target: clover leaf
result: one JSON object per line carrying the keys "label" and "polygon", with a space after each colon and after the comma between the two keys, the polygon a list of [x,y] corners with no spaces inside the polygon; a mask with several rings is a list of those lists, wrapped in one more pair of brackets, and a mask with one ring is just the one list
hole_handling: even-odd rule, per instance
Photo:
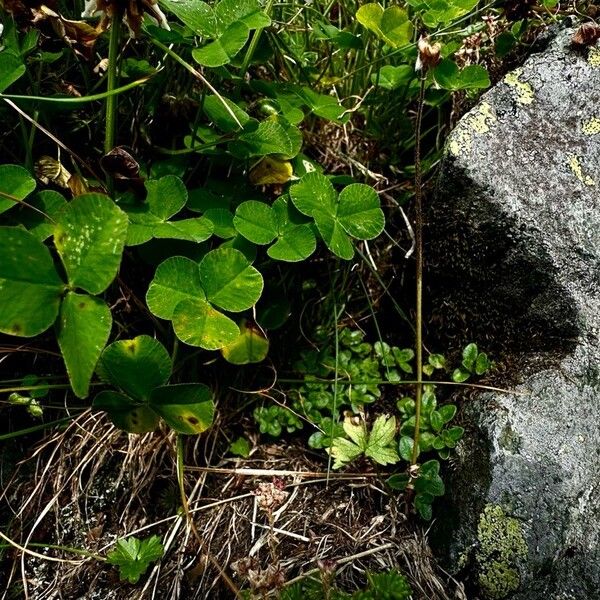
{"label": "clover leaf", "polygon": [[390,6],[384,10],[382,6],[376,3],[371,3],[363,5],[359,8],[356,14],[357,20],[365,27],[374,33],[388,45],[393,48],[399,48],[410,43],[412,38],[413,26],[405,10],[397,6]]}
{"label": "clover leaf", "polygon": [[127,244],[131,246],[142,244],[153,238],[164,238],[198,242],[204,241],[212,235],[214,229],[212,223],[205,217],[190,218],[173,221],[169,219],[182,210],[188,199],[187,190],[182,181],[174,175],[167,175],[159,179],[146,181],[147,198],[143,204],[132,206],[127,208],[130,223],[128,231]]}
{"label": "clover leaf", "polygon": [[[0,227],[0,249],[3,259],[0,263],[0,332],[26,337],[31,337],[43,332],[56,322],[56,334],[73,391],[80,399],[87,396],[93,371],[110,333],[112,322],[110,311],[104,302],[94,296],[105,290],[115,277],[120,264],[127,228],[127,217],[108,197],[101,194],[85,194],[75,198],[56,213],[53,231],[54,244],[62,261],[68,285],[63,282],[57,271],[48,248],[30,232],[17,227]],[[17,194],[24,195],[32,186],[22,177],[19,184],[14,178],[8,182]],[[87,294],[77,293],[76,288],[84,290]]]}
{"label": "clover leaf", "polygon": [[201,433],[210,427],[213,419],[214,407],[211,390],[203,384],[190,384],[166,385],[171,374],[172,366],[171,358],[162,344],[151,336],[143,335],[133,339],[116,341],[105,349],[98,362],[97,373],[104,382],[113,386],[117,390],[103,390],[94,398],[93,409],[106,411],[114,425],[130,433],[143,433],[155,430],[161,417],[174,430],[183,434],[194,434]]}
{"label": "clover leaf", "polygon": [[289,194],[295,207],[303,214],[313,218],[318,231],[330,250],[341,258],[349,260],[355,255],[350,237],[364,240],[376,238],[384,228],[385,220],[377,194],[371,187],[364,184],[353,184],[346,186],[338,196],[330,180],[320,173],[310,172],[303,176],[300,182],[291,186]]}
{"label": "clover leaf", "polygon": [[188,344],[216,351],[232,343],[241,334],[237,324],[218,309],[233,312],[241,312],[255,305],[260,297],[263,287],[263,278],[241,251],[222,247],[207,253],[199,263],[184,257],[171,257],[159,265],[147,293],[147,303],[152,313],[161,318],[172,320],[175,333],[180,340]]}

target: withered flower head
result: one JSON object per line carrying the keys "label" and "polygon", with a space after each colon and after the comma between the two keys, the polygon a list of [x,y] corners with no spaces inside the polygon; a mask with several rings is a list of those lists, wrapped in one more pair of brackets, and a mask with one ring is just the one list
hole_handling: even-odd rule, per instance
{"label": "withered flower head", "polygon": [[139,34],[143,18],[145,12],[161,27],[170,30],[166,17],[158,5],[158,0],[86,0],[85,8],[82,17],[86,18],[101,14],[103,21],[112,20],[115,15],[122,14],[124,22],[126,23],[132,36],[135,37]]}
{"label": "withered flower head", "polygon": [[415,66],[415,71],[426,71],[436,66],[440,62],[441,58],[440,54],[441,50],[441,46],[439,43],[431,44],[427,36],[421,36],[418,42],[418,54]]}

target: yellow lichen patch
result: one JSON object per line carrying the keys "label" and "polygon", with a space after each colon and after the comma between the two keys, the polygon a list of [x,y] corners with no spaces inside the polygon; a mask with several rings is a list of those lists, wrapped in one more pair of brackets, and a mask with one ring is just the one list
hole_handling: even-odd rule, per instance
{"label": "yellow lichen patch", "polygon": [[528,555],[528,547],[523,534],[520,522],[515,518],[507,516],[502,508],[498,505],[488,504],[481,513],[477,529],[477,535],[478,545],[475,556],[477,564],[479,585],[484,598],[488,600],[501,600],[517,590],[520,584],[519,563]]}
{"label": "yellow lichen patch", "polygon": [[449,144],[449,149],[452,154],[456,156],[471,151],[473,135],[475,133],[482,135],[490,131],[490,127],[497,121],[496,117],[489,103],[483,102],[477,107],[462,120],[453,133],[452,138]]}
{"label": "yellow lichen patch", "polygon": [[596,117],[593,117],[589,119],[582,122],[582,132],[586,135],[590,136],[600,134],[600,118]]}
{"label": "yellow lichen patch", "polygon": [[589,51],[587,62],[594,68],[600,68],[600,48],[592,47]]}
{"label": "yellow lichen patch", "polygon": [[579,157],[571,153],[568,158],[568,163],[571,170],[576,177],[580,181],[586,185],[591,187],[596,185],[596,181],[590,176],[584,173]]}
{"label": "yellow lichen patch", "polygon": [[529,105],[533,103],[535,95],[534,94],[534,90],[530,83],[519,80],[522,74],[522,69],[516,69],[516,70],[506,75],[504,79],[505,84],[516,90],[516,102],[523,105]]}

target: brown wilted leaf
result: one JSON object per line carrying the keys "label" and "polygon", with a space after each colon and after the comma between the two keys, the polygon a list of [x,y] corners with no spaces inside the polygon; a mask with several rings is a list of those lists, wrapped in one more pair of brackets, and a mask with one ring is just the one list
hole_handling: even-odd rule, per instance
{"label": "brown wilted leaf", "polygon": [[577,46],[593,46],[600,38],[600,25],[592,22],[588,22],[581,25],[572,38],[572,43]]}
{"label": "brown wilted leaf", "polygon": [[0,0],[0,8],[3,9],[17,19],[22,20],[31,20],[33,16],[33,10],[38,9],[44,4],[51,9],[55,8],[58,0]]}
{"label": "brown wilted leaf", "polygon": [[144,180],[140,175],[140,168],[138,163],[132,155],[133,151],[129,148],[125,146],[118,146],[101,158],[100,163],[103,170],[109,175],[114,178],[115,182],[131,186],[137,194],[144,194]]}
{"label": "brown wilted leaf", "polygon": [[98,37],[102,34],[105,29],[101,22],[96,29],[83,21],[78,21],[66,19],[46,5],[43,4],[38,7],[31,10],[33,17],[33,23],[37,23],[43,21],[48,21],[57,35],[73,48],[76,53],[88,59],[92,56],[93,48]]}
{"label": "brown wilted leaf", "polygon": [[35,163],[34,168],[37,178],[45,185],[52,183],[64,189],[68,189],[68,182],[71,177],[71,173],[64,167],[60,161],[48,156],[43,156]]}

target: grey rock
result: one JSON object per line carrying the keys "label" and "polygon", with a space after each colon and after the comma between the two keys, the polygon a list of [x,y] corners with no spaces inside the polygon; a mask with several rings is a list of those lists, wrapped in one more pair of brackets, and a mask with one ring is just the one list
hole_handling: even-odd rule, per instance
{"label": "grey rock", "polygon": [[[430,264],[429,279],[442,278],[443,305],[464,308],[466,323],[484,319],[468,338],[502,339],[508,362],[505,384],[513,393],[487,392],[474,395],[466,402],[465,417],[470,432],[458,452],[449,491],[451,513],[446,515],[440,536],[450,540],[450,561],[470,571],[480,598],[512,598],[520,600],[588,600],[600,597],[600,48],[575,49],[570,45],[574,29],[557,30],[544,47],[482,97],[478,104],[464,116],[448,139],[428,232]],[[497,548],[490,551],[490,539],[497,540]]]}

